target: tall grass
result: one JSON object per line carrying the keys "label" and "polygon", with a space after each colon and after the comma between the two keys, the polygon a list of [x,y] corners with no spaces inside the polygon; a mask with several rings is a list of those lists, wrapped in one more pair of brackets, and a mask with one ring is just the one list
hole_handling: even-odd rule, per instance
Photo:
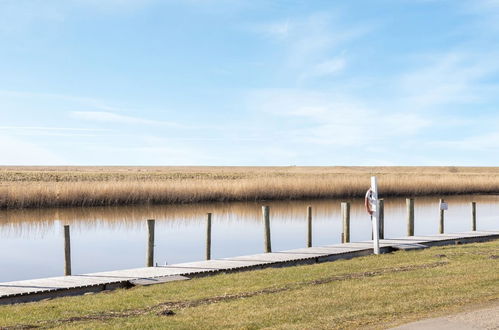
{"label": "tall grass", "polygon": [[499,168],[415,167],[246,167],[54,167],[1,167],[0,172],[0,208],[5,209],[25,208],[99,206],[149,204],[192,203],[201,202],[230,201],[291,200],[296,199],[346,197],[362,197],[369,185],[369,177],[376,174],[379,178],[381,196],[415,196],[443,194],[499,193]]}

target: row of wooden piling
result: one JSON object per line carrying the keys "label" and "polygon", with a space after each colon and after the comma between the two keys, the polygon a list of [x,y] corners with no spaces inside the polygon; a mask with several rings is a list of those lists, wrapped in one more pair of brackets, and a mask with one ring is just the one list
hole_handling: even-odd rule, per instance
{"label": "row of wooden piling", "polygon": [[[407,236],[414,236],[414,217],[415,219],[414,210],[414,199],[413,198],[406,199],[407,213]],[[445,230],[445,210],[442,208],[440,208],[439,224],[438,229],[439,234],[443,234]],[[471,202],[471,230],[476,232],[476,202]],[[445,201],[441,198],[438,205],[442,205]]]}
{"label": "row of wooden piling", "polygon": [[[155,219],[147,220],[148,233],[146,261],[146,267],[154,267]],[[341,242],[346,243],[350,242],[350,202],[341,202],[341,209],[342,227]],[[264,226],[264,251],[268,253],[272,252],[270,224],[270,206],[262,206],[262,214]],[[64,225],[64,255],[65,257],[64,270],[65,275],[71,275],[71,256],[70,229],[69,225]],[[414,199],[406,198],[407,216],[407,236],[414,236],[414,224],[415,220],[414,205]],[[205,257],[207,261],[211,259],[212,213],[207,213]],[[379,223],[379,238],[384,240],[384,200],[380,198],[378,211]],[[312,247],[312,206],[307,206],[307,247]],[[472,231],[476,231],[476,202],[471,202],[472,220],[471,225]],[[445,211],[440,208],[439,234],[444,234],[444,217]],[[444,202],[441,198],[440,205]]]}

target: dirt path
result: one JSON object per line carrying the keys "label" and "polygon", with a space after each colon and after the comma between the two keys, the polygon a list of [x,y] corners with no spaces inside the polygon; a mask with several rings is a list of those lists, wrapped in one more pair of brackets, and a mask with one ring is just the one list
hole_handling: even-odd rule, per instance
{"label": "dirt path", "polygon": [[428,319],[406,324],[392,329],[403,330],[415,330],[428,329],[451,330],[480,329],[499,329],[499,301],[497,301],[493,304],[479,309],[472,308],[456,314],[436,318]]}

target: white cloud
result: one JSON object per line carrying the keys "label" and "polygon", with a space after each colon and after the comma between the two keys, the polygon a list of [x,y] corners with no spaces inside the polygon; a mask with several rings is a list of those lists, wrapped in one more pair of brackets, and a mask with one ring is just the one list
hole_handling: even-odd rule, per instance
{"label": "white cloud", "polygon": [[477,151],[490,151],[499,149],[499,132],[491,132],[483,134],[465,137],[465,138],[453,140],[436,141],[431,144],[438,147],[452,148],[458,150]]}
{"label": "white cloud", "polygon": [[409,104],[412,110],[423,109],[450,104],[467,104],[481,102],[497,95],[499,87],[486,82],[486,78],[499,72],[499,66],[493,54],[484,54],[453,51],[440,54],[432,54],[431,60],[420,58],[422,64],[414,70],[400,76],[398,84],[401,88],[401,96],[405,95],[404,103]]}
{"label": "white cloud", "polygon": [[70,0],[65,2],[70,2],[84,6],[95,7],[99,8],[103,6],[110,7],[130,7],[134,8],[146,6],[158,0]]}
{"label": "white cloud", "polygon": [[41,131],[77,131],[75,132],[84,131],[106,131],[106,129],[85,128],[81,128],[59,127],[46,127],[24,126],[0,126],[0,130],[20,130]]}
{"label": "white cloud", "polygon": [[472,1],[463,1],[461,4],[462,11],[467,15],[471,14],[475,16],[474,25],[478,27],[480,34],[492,34],[493,36],[497,36],[497,32],[499,29],[499,0],[474,0]]}
{"label": "white cloud", "polygon": [[159,0],[2,0],[0,3],[0,33],[14,34],[31,30],[37,26],[48,22],[55,23],[62,23],[75,14],[87,11],[94,14],[99,13],[112,15],[121,14],[125,12],[131,13],[148,6]]}
{"label": "white cloud", "polygon": [[146,135],[138,135],[133,137],[133,141],[122,144],[101,143],[89,145],[85,147],[86,151],[98,156],[100,164],[115,165],[204,165],[202,163],[213,162],[217,159],[211,159],[211,152],[191,141],[185,140],[171,139],[162,137]]}
{"label": "white cloud", "polygon": [[271,37],[279,39],[285,39],[289,36],[290,30],[290,23],[289,21],[286,21],[282,22],[277,22],[265,24],[258,26],[255,30],[263,33],[266,34]]}
{"label": "white cloud", "polygon": [[157,120],[152,120],[143,118],[112,113],[113,112],[91,111],[74,111],[70,113],[73,118],[97,122],[112,123],[135,124],[139,124],[157,126],[161,126],[182,127],[182,125],[172,122],[163,121]]}
{"label": "white cloud", "polygon": [[36,144],[18,139],[8,135],[0,134],[0,165],[64,165],[68,163],[63,158],[49,150]]}
{"label": "white cloud", "polygon": [[[315,78],[338,73],[346,67],[347,60],[342,49],[347,43],[356,39],[368,33],[373,28],[366,26],[344,26],[339,19],[340,15],[331,13],[326,14],[322,13],[310,15],[304,18],[290,19],[257,25],[254,29],[257,32],[276,41],[276,45],[283,48],[286,53],[286,59],[287,71],[296,72],[296,76],[298,81]],[[337,55],[342,52],[342,56]]]}
{"label": "white cloud", "polygon": [[[113,106],[104,101],[98,99],[87,97],[82,97],[52,93],[42,93],[19,91],[0,90],[0,107],[7,109],[18,108],[20,112],[37,114],[48,109],[53,113],[58,113],[59,119],[63,116],[67,116],[68,111],[65,109],[76,109],[69,112],[69,116],[75,119],[97,122],[108,123],[137,124],[155,126],[165,126],[181,128],[187,128],[187,126],[172,122],[161,120],[148,119],[136,116],[126,115],[122,113],[131,112],[140,113],[140,110],[133,110],[125,108]],[[103,128],[79,127],[80,123],[71,122],[71,127],[44,126],[44,127],[8,125],[4,125],[3,130],[9,127],[27,130],[62,130],[71,131],[79,130],[98,131]]]}
{"label": "white cloud", "polygon": [[466,5],[478,12],[489,12],[489,14],[493,14],[496,12],[490,12],[495,10],[499,10],[499,0],[473,0],[475,1],[468,2]]}
{"label": "white cloud", "polygon": [[125,111],[124,109],[112,106],[101,100],[89,97],[84,97],[54,93],[43,93],[24,91],[4,90],[0,90],[0,95],[3,99],[2,101],[13,99],[19,101],[23,101],[23,103],[28,103],[25,101],[36,101],[37,104],[44,106],[49,103],[53,107],[56,105],[60,107],[82,107],[95,109],[99,110],[119,112],[121,111]]}
{"label": "white cloud", "polygon": [[110,130],[104,129],[82,128],[51,127],[40,127],[18,126],[0,126],[0,132],[3,131],[7,132],[11,136],[54,136],[77,137],[90,137],[99,136],[95,133],[100,133]]}
{"label": "white cloud", "polygon": [[[309,84],[315,88],[264,89],[252,92],[248,97],[249,108],[280,128],[279,132],[282,136],[283,146],[292,149],[299,143],[306,143],[310,149],[351,148],[374,154],[383,148],[398,149],[400,154],[385,151],[386,161],[416,159],[406,155],[406,150],[401,153],[399,145],[411,145],[417,147],[422,143],[433,140],[442,133],[442,127],[446,130],[476,127],[477,123],[469,124],[469,106],[479,106],[499,101],[499,86],[493,82],[499,72],[498,47],[489,44],[486,51],[476,46],[469,48],[465,45],[456,45],[451,49],[439,47],[423,50],[418,54],[412,53],[406,56],[387,54],[388,59],[395,55],[406,66],[394,72],[388,69],[381,76],[369,76],[370,72],[363,73],[355,70],[355,57],[347,56],[349,43],[372,31],[366,26],[347,27],[341,24],[335,16],[320,15],[298,20],[289,20],[263,26],[261,33],[275,40],[276,44],[283,46],[289,56],[279,70],[295,75],[298,83],[316,83],[314,79],[325,78],[327,84]],[[429,153],[439,148],[433,145],[434,149],[418,150],[419,155]],[[453,113],[458,106],[462,116]],[[494,138],[493,134],[482,139],[485,146],[487,137]],[[482,143],[481,138],[468,143]]]}
{"label": "white cloud", "polygon": [[312,66],[306,71],[302,73],[299,79],[301,81],[308,79],[321,77],[325,77],[337,74],[343,70],[346,66],[346,59],[343,57],[335,57],[337,58],[332,58],[316,64]]}
{"label": "white cloud", "polygon": [[[263,90],[254,92],[249,96],[251,108],[261,112],[262,116],[271,115],[293,121],[299,121],[298,128],[283,129],[286,139],[298,142],[302,142],[343,147],[350,146],[368,146],[374,143],[386,142],[387,139],[399,138],[408,138],[431,126],[433,121],[418,114],[390,110],[388,106],[382,110],[367,106],[360,102],[345,95],[322,92],[293,89],[281,89],[277,90]],[[289,127],[293,127],[293,122],[288,123]]]}

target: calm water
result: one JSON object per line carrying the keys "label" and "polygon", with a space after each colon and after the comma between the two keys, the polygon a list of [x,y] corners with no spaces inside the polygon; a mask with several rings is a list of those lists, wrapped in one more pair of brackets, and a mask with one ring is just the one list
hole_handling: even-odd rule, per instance
{"label": "calm water", "polygon": [[[230,203],[174,206],[149,206],[97,208],[59,209],[0,212],[0,282],[63,275],[63,242],[62,225],[71,224],[72,266],[74,274],[145,266],[147,232],[146,219],[156,218],[156,236],[155,261],[160,265],[199,260],[204,258],[205,213],[213,212],[212,229],[212,258],[229,257],[263,252],[263,229],[261,217],[261,203]],[[306,206],[313,206],[313,245],[339,244],[341,235],[340,200],[312,200],[310,201],[274,202],[264,203],[271,206],[272,247],[274,251],[306,246]],[[445,198],[449,203],[449,209],[446,213],[446,232],[470,231],[471,200],[477,202],[477,230],[499,230],[499,196],[455,196]],[[415,235],[435,234],[438,230],[438,198],[417,198],[415,204]],[[385,200],[385,238],[405,236],[406,226],[405,199],[391,198]],[[351,200],[351,241],[370,240],[370,220],[363,208],[363,200]]]}

